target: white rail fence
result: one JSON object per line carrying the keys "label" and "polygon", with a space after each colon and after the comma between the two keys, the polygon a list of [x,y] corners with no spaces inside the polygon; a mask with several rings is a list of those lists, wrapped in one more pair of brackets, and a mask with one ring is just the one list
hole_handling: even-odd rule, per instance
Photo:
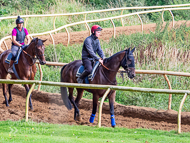
{"label": "white rail fence", "polygon": [[55,82],[42,81],[28,80],[12,80],[0,79],[0,83],[13,84],[32,84],[32,86],[28,93],[26,100],[26,108],[25,112],[26,122],[28,121],[28,103],[30,95],[35,86],[40,84],[43,85],[53,86],[66,87],[78,88],[89,89],[105,89],[107,90],[104,94],[100,103],[99,110],[98,122],[98,126],[101,127],[101,120],[102,106],[105,98],[108,94],[110,90],[118,90],[125,91],[138,92],[155,93],[174,94],[180,94],[184,95],[184,96],[179,107],[178,114],[178,133],[181,133],[181,111],[186,98],[190,93],[190,91],[188,90],[175,90],[163,89],[145,88],[132,87],[118,86],[105,85],[89,84],[77,84],[73,83]]}
{"label": "white rail fence", "polygon": [[[138,74],[152,74],[163,75],[165,80],[166,80],[167,83],[170,90],[172,89],[172,87],[168,77],[166,76],[168,75],[179,76],[190,77],[190,73],[180,72],[167,71],[151,70],[135,70],[135,73]],[[47,62],[46,65],[55,66],[63,66],[69,63],[65,63],[51,62]],[[169,94],[168,109],[169,110],[171,109],[172,95],[173,94]],[[41,66],[40,69],[40,81],[42,81],[43,77],[42,78],[43,74]],[[119,72],[124,71],[123,69],[120,69]],[[39,85],[38,88],[39,91],[41,86],[41,85]],[[39,66],[39,63],[38,64]]]}
{"label": "white rail fence", "polygon": [[[95,22],[105,21],[110,20],[113,26],[113,35],[114,39],[116,35],[115,25],[113,21],[113,19],[121,19],[121,22],[123,26],[124,26],[122,18],[130,16],[137,15],[141,23],[141,29],[143,32],[143,22],[140,16],[140,14],[145,14],[149,13],[162,12],[162,20],[164,21],[163,17],[164,11],[169,11],[172,17],[172,24],[174,28],[174,15],[172,14],[172,10],[189,10],[190,8],[190,7],[182,7],[185,6],[190,6],[190,4],[184,4],[182,5],[173,5],[163,6],[145,7],[135,7],[119,8],[104,10],[97,11],[83,12],[76,13],[62,14],[36,15],[24,15],[21,17],[27,17],[25,18],[34,17],[55,17],[54,20],[54,30],[52,30],[40,33],[30,34],[28,35],[32,38],[35,36],[45,35],[49,34],[52,40],[52,44],[53,44],[55,48],[55,44],[54,39],[52,33],[54,33],[60,30],[65,29],[67,33],[68,41],[67,40],[67,45],[69,45],[70,41],[70,35],[68,30],[67,27],[73,26],[81,24],[85,24],[88,31],[89,31],[89,36],[91,33],[90,28],[88,24],[88,23]],[[55,22],[56,16],[65,16],[74,15],[78,15],[80,14],[85,14],[85,16],[84,21],[83,21],[72,23],[62,26],[58,28],[55,27]],[[93,20],[86,20],[86,14],[91,13],[103,12],[110,11],[114,11],[116,10],[122,10],[121,15],[112,17],[99,19]],[[161,8],[163,9],[150,10],[146,11],[136,12],[128,14],[123,15],[123,10],[128,9],[149,9],[152,8]],[[5,41],[5,40],[13,38],[10,36],[6,36],[0,40],[0,52],[3,52],[3,50],[1,47],[1,46],[3,42],[6,48],[7,50],[8,48],[8,47]],[[0,20],[16,18],[16,16],[13,16],[9,17],[4,17],[0,18]],[[167,8],[169,7],[180,7],[178,8]],[[25,23],[26,25],[27,21],[27,19]]]}

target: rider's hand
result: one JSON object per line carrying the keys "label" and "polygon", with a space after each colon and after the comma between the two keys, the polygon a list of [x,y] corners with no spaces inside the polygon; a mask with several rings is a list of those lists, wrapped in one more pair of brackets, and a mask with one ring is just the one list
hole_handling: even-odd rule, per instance
{"label": "rider's hand", "polygon": [[103,61],[100,57],[99,61],[101,64],[102,65],[103,65]]}
{"label": "rider's hand", "polygon": [[25,46],[23,45],[21,46],[22,50]]}

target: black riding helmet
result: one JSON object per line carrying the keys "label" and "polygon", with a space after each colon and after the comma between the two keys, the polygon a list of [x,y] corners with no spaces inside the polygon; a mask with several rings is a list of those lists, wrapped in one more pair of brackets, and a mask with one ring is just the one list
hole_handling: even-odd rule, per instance
{"label": "black riding helmet", "polygon": [[24,23],[24,20],[22,18],[21,19],[19,15],[16,20],[16,24]]}

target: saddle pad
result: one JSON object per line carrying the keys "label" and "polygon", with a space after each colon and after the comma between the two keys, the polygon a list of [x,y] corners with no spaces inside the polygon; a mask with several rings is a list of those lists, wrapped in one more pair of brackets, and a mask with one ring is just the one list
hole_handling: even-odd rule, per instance
{"label": "saddle pad", "polygon": [[[85,79],[87,78],[87,80],[91,80],[91,82],[94,78],[96,69],[97,69],[100,63],[98,62],[100,61],[96,61],[95,66],[94,66],[92,71],[91,74],[88,75],[88,79],[87,76]],[[76,76],[76,77],[80,77],[80,76],[83,72],[84,71],[84,67],[85,66],[81,65],[78,70]],[[85,81],[86,83],[86,80]]]}
{"label": "saddle pad", "polygon": [[[18,64],[18,62],[20,55],[22,51],[22,48],[19,48],[16,59],[15,59],[14,63],[17,64]],[[12,57],[12,53],[9,53],[9,54],[6,59],[5,62],[9,64]]]}

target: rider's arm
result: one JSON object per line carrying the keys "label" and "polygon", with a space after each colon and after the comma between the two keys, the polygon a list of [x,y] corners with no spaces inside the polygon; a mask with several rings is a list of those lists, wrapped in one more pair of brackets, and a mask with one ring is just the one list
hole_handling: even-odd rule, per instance
{"label": "rider's arm", "polygon": [[27,43],[28,46],[30,43],[30,39],[29,35],[26,35]]}
{"label": "rider's arm", "polygon": [[30,40],[28,32],[26,28],[24,28],[24,33],[25,31],[27,41],[27,45],[31,44],[30,43]]}
{"label": "rider's arm", "polygon": [[105,58],[105,56],[102,49],[101,48],[100,42],[99,41],[97,52],[99,56],[103,59]]}
{"label": "rider's arm", "polygon": [[18,42],[16,40],[16,36],[12,36],[12,42],[16,45],[20,47],[21,46],[23,46]]}
{"label": "rider's arm", "polygon": [[95,59],[95,60],[99,60],[100,58],[95,54],[93,49],[92,46],[92,40],[90,38],[86,38],[86,40],[84,42],[86,48],[91,57]]}

